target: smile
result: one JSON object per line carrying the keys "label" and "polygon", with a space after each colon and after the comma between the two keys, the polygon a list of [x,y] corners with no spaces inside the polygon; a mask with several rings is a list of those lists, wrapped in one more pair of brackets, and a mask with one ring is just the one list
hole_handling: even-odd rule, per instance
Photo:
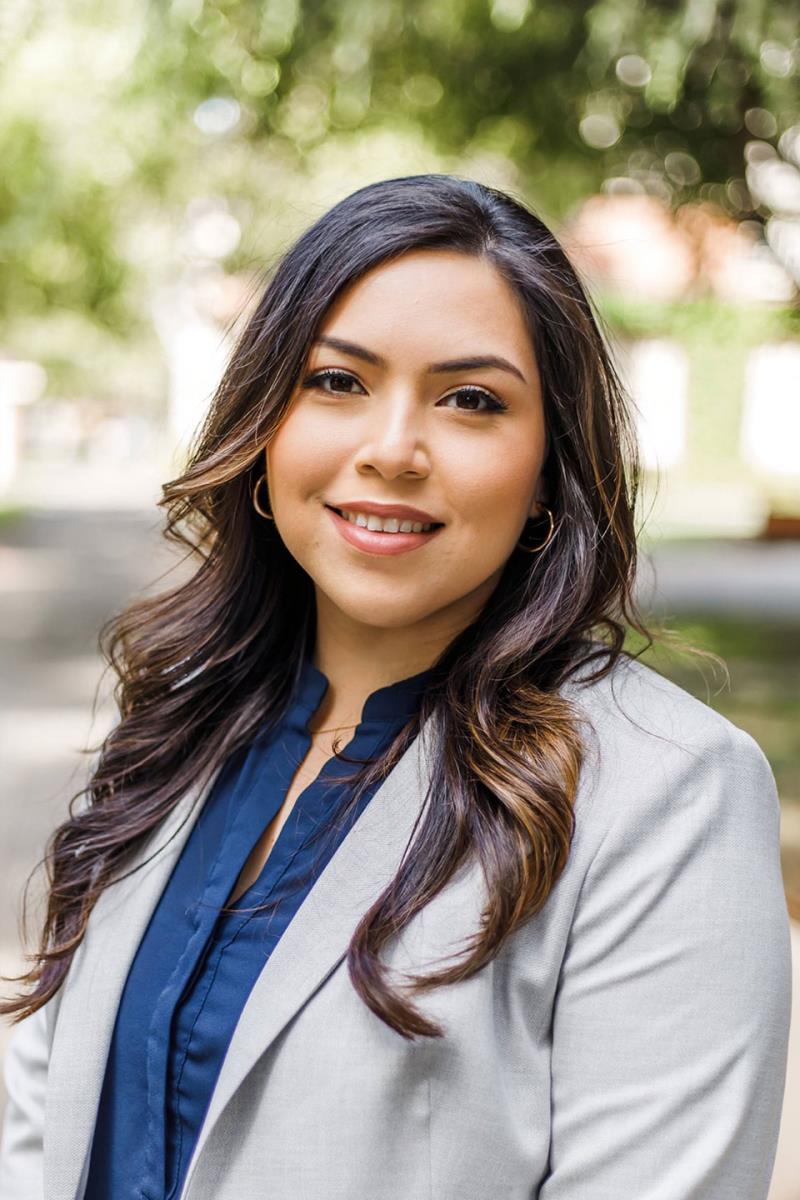
{"label": "smile", "polygon": [[325,507],[341,536],[352,546],[367,553],[382,555],[400,554],[424,545],[434,537],[443,526],[439,524],[428,524],[395,518],[380,518],[373,514],[365,514],[335,509],[326,505]]}
{"label": "smile", "polygon": [[374,514],[369,514],[338,509],[333,509],[340,515],[352,523],[364,528],[376,531],[391,533],[406,532],[426,532],[435,527],[437,523],[425,523],[402,520],[396,517],[382,518]]}

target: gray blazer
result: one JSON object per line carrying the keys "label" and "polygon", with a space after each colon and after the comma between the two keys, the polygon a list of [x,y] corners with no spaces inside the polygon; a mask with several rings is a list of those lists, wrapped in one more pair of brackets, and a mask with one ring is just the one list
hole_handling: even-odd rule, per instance
{"label": "gray blazer", "polygon": [[[418,1004],[448,1028],[444,1039],[405,1040],[376,1018],[354,992],[343,957],[356,921],[395,872],[419,811],[434,748],[426,725],[371,801],[307,897],[268,961],[244,1008],[217,1082],[181,1200],[765,1200],[779,1131],[790,1016],[790,936],[779,862],[779,807],[771,770],[755,741],[709,708],[640,664],[622,664],[603,682],[565,687],[595,729],[576,804],[577,830],[568,864],[541,912],[511,938],[497,958],[470,980],[429,993]],[[186,796],[151,845],[162,847],[146,868],[104,892],[60,993],[14,1032],[5,1070],[9,1099],[2,1135],[1,1200],[80,1200],[117,1001],[139,940],[197,814],[169,841],[197,794],[208,795],[208,780]],[[396,969],[418,969],[457,949],[479,920],[483,892],[478,870],[470,865],[401,932],[387,957]]]}

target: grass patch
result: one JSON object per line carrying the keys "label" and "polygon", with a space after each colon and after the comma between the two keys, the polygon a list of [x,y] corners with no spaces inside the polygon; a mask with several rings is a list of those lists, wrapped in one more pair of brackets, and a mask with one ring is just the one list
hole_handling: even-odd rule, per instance
{"label": "grass patch", "polygon": [[4,506],[0,503],[0,533],[7,527],[13,524],[25,514],[26,510],[20,505],[10,505]]}

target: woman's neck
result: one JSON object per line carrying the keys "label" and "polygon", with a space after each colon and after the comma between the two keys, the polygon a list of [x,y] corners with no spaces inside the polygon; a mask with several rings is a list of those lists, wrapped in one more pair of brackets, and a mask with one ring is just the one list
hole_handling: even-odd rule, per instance
{"label": "woman's neck", "polygon": [[316,639],[311,661],[328,679],[329,687],[313,719],[312,729],[340,725],[355,726],[360,722],[364,704],[373,692],[429,669],[458,634],[476,617],[486,597],[476,595],[464,599],[464,603],[443,613],[434,614],[426,621],[402,628],[367,625],[353,620],[318,591],[316,599]]}
{"label": "woman's neck", "polygon": [[313,663],[327,677],[329,685],[323,698],[311,721],[309,728],[313,732],[338,728],[355,728],[361,721],[365,703],[374,692],[426,670],[432,663],[419,658],[385,663],[380,660],[365,660],[363,656],[327,655],[315,652]]}

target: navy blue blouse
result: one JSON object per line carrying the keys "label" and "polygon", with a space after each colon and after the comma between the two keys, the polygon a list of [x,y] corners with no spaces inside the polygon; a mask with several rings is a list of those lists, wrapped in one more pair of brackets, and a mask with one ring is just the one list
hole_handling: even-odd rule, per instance
{"label": "navy blue blouse", "polygon": [[[177,861],[133,961],[119,1005],[96,1121],[85,1200],[172,1200],[179,1195],[212,1092],[236,1024],[255,981],[311,886],[375,791],[374,785],[344,819],[337,820],[352,791],[339,778],[356,770],[356,764],[332,757],[297,799],[258,878],[234,905],[221,912],[253,847],[281,807],[294,774],[311,746],[308,723],[329,686],[326,676],[306,658],[295,695],[282,722],[230,757],[220,772]],[[361,721],[344,751],[349,758],[368,759],[383,750],[418,707],[430,670],[372,692],[364,705]],[[253,912],[253,906],[267,903],[265,911]]]}

